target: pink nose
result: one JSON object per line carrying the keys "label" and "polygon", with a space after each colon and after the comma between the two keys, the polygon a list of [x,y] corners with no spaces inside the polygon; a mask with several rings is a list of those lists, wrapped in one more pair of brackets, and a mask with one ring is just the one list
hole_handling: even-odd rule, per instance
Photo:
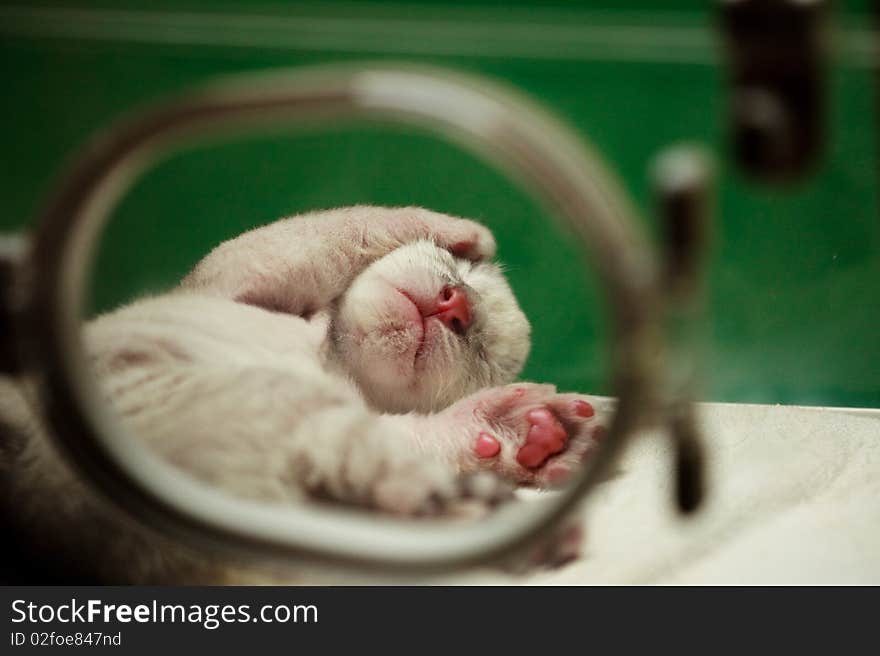
{"label": "pink nose", "polygon": [[440,294],[436,312],[433,316],[438,318],[451,330],[459,334],[463,333],[470,324],[472,319],[471,314],[470,304],[464,291],[456,287],[444,287]]}

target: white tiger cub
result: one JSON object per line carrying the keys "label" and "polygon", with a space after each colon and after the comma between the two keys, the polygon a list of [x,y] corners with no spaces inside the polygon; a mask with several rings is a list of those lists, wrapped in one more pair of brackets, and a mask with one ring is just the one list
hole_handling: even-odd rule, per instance
{"label": "white tiger cub", "polygon": [[[505,495],[504,483],[475,482],[467,474],[490,470],[498,481],[544,487],[560,484],[592,449],[601,430],[587,396],[556,393],[554,386],[513,382],[529,352],[529,326],[498,266],[490,262],[496,247],[491,233],[477,223],[417,208],[357,207],[294,216],[253,230],[216,247],[173,291],[135,302],[87,323],[84,340],[103,391],[124,422],[162,457],[196,477],[236,495],[281,505],[315,497],[406,516],[453,514],[462,502],[490,507]],[[5,514],[17,534],[82,576],[106,582],[241,582],[242,571],[215,557],[195,554],[124,518],[82,486],[42,437],[9,383],[0,384],[1,444],[9,502]]]}

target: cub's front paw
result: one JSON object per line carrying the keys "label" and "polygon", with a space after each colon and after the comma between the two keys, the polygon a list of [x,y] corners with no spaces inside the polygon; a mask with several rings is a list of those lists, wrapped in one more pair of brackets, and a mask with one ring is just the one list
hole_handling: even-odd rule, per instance
{"label": "cub's front paw", "polygon": [[515,384],[479,392],[453,405],[448,411],[451,421],[459,426],[458,433],[465,442],[462,465],[464,469],[488,469],[515,483],[544,487],[557,487],[564,483],[579,466],[593,452],[602,436],[603,428],[588,397],[575,394],[558,394],[553,385]]}
{"label": "cub's front paw", "polygon": [[396,515],[409,516],[429,516],[466,517],[483,515],[502,502],[513,497],[511,485],[489,472],[479,472],[460,474],[440,463],[421,461],[395,463],[376,483],[373,490],[373,503],[379,509]]}

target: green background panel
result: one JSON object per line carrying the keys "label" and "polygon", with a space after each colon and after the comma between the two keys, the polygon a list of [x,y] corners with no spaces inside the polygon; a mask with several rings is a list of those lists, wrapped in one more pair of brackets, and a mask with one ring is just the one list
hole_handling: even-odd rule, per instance
{"label": "green background panel", "polygon": [[[705,396],[714,400],[880,406],[880,236],[873,36],[868,29],[867,2],[838,3],[828,89],[829,135],[827,154],[816,176],[790,190],[769,189],[743,179],[725,158],[725,70],[709,7],[706,2],[615,2],[547,5],[524,1],[513,3],[448,2],[247,4],[242,2],[78,3],[0,6],[0,49],[7,96],[2,105],[0,191],[5,199],[0,228],[15,229],[29,224],[65,160],[95,132],[127,111],[218,75],[318,63],[364,59],[429,63],[501,79],[532,95],[593,141],[641,209],[647,231],[654,232],[647,172],[653,156],[680,140],[705,144],[719,159],[717,226],[709,273],[711,299]],[[100,253],[92,310],[111,307],[136,294],[170,285],[215,243],[253,225],[299,211],[357,203],[423,206],[480,219],[495,231],[513,286],[535,328],[535,346],[524,376],[587,391],[603,391],[603,314],[588,271],[568,238],[523,191],[458,147],[420,132],[347,124],[326,132],[259,137],[177,155],[143,178],[118,210]]]}

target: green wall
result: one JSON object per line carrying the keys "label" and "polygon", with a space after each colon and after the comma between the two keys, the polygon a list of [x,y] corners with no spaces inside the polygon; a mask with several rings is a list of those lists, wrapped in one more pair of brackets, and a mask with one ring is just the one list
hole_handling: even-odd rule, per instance
{"label": "green wall", "polygon": [[[127,110],[221,74],[357,59],[425,62],[503,79],[542,101],[596,144],[642,209],[649,233],[654,231],[647,171],[651,158],[668,145],[682,140],[704,142],[720,160],[718,222],[710,272],[711,310],[705,396],[712,400],[880,406],[880,226],[873,43],[865,2],[837,3],[830,91],[829,151],[817,176],[792,190],[770,190],[745,181],[724,158],[724,70],[708,2],[656,2],[544,3],[522,1],[513,3],[417,2],[306,3],[154,2],[0,4],[0,42],[5,90],[0,165],[1,229],[27,226],[64,162],[90,135]],[[356,203],[415,204],[481,219],[494,229],[514,287],[535,328],[535,345],[525,376],[585,391],[603,391],[603,317],[587,269],[568,240],[522,190],[459,148],[419,132],[347,124],[328,132],[256,138],[175,156],[142,180],[116,213],[100,256],[92,310],[108,308],[138,293],[172,284],[213,244],[255,224],[298,211]]]}

